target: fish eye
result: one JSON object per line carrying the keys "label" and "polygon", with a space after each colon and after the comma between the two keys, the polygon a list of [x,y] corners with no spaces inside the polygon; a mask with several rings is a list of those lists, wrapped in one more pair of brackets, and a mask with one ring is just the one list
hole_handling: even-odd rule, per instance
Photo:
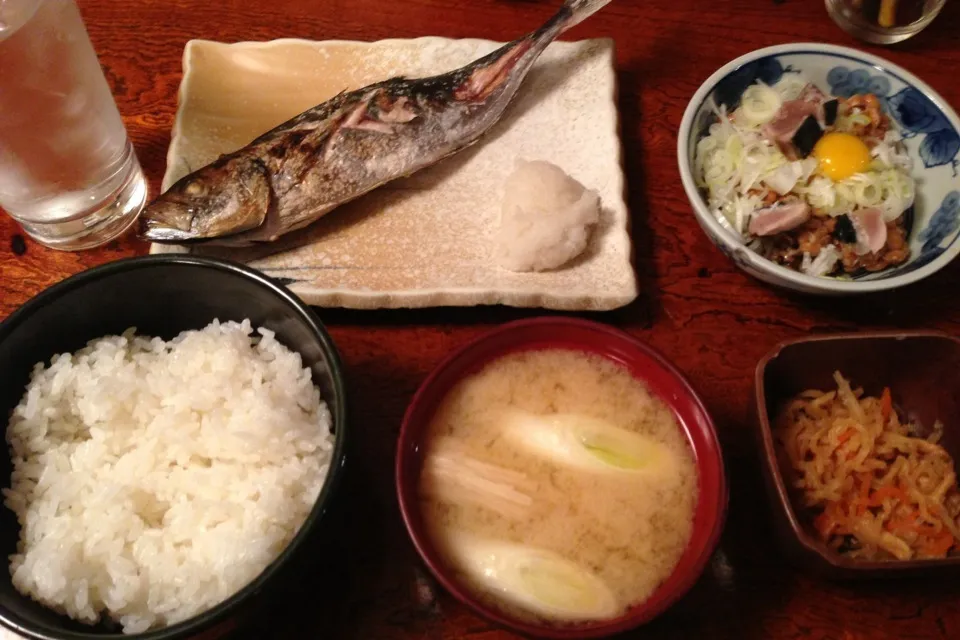
{"label": "fish eye", "polygon": [[197,182],[192,182],[186,186],[184,190],[184,193],[189,196],[199,196],[204,195],[206,191],[205,187],[201,184]]}

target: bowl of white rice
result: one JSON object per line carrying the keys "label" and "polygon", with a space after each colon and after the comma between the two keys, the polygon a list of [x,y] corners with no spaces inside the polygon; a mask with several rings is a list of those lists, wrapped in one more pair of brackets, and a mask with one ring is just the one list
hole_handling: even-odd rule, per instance
{"label": "bowl of white rice", "polygon": [[339,355],[331,338],[315,314],[284,287],[248,267],[216,259],[173,254],[126,259],[91,269],[43,291],[0,324],[0,412],[6,425],[4,455],[0,457],[0,542],[5,564],[0,570],[0,625],[32,640],[87,640],[109,638],[172,640],[226,631],[266,593],[290,581],[322,535],[345,462],[345,399]]}

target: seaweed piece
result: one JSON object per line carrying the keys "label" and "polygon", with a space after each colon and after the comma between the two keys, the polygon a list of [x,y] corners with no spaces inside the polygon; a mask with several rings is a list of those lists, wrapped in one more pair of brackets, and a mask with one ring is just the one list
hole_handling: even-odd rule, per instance
{"label": "seaweed piece", "polygon": [[842,554],[857,550],[861,548],[859,541],[853,535],[844,535],[841,543],[837,548],[837,552]]}
{"label": "seaweed piece", "polygon": [[905,210],[898,222],[904,230],[905,240],[909,246],[909,244],[913,230],[915,219],[914,205],[912,205],[907,209]]}
{"label": "seaweed piece", "polygon": [[741,97],[744,92],[756,79],[756,68],[752,65],[742,67],[723,79],[718,83],[714,92],[715,103],[719,106],[725,106],[730,113],[739,105]]}
{"label": "seaweed piece", "polygon": [[856,243],[856,231],[848,215],[844,214],[835,219],[835,225],[833,233],[833,237],[840,242],[851,244]]}
{"label": "seaweed piece", "polygon": [[839,100],[836,98],[823,102],[824,121],[826,126],[833,126],[835,123],[837,118],[839,105]]}
{"label": "seaweed piece", "polygon": [[793,135],[792,141],[801,157],[805,158],[810,155],[814,147],[824,133],[817,119],[813,116],[808,116]]}

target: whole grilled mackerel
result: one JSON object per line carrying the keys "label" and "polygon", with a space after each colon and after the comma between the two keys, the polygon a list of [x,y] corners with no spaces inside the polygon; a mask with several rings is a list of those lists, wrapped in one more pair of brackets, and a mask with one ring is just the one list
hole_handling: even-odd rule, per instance
{"label": "whole grilled mackerel", "polygon": [[162,243],[204,242],[208,244],[243,246],[267,242],[312,223],[330,211],[390,181],[426,168],[474,143],[498,121],[541,52],[562,33],[596,12],[612,0],[566,0],[562,8],[539,29],[455,71],[422,79],[395,78],[341,94],[288,120],[245,146],[182,178],[143,210],[139,223],[139,235],[146,240]]}

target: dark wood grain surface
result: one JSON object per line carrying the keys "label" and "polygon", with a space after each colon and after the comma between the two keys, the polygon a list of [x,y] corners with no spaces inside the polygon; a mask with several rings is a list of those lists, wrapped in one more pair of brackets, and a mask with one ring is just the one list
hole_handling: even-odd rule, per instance
{"label": "dark wood grain surface", "polygon": [[[901,291],[857,299],[819,299],[786,293],[750,279],[719,253],[698,228],[679,181],[674,140],[687,100],[706,77],[728,60],[758,47],[796,41],[821,41],[854,46],[883,56],[918,74],[954,105],[960,108],[960,2],[950,2],[930,28],[905,44],[883,49],[854,41],[831,22],[820,0],[618,0],[569,34],[569,38],[608,36],[616,39],[623,140],[641,297],[627,309],[591,317],[623,328],[663,352],[687,374],[716,419],[731,480],[730,517],[718,551],[696,587],[667,613],[627,638],[758,639],[960,638],[960,582],[923,580],[837,585],[805,575],[785,564],[775,544],[748,423],[751,380],[755,364],[778,340],[810,333],[881,328],[935,328],[960,335],[960,260],[924,282]],[[469,613],[428,580],[402,527],[391,481],[395,440],[403,410],[419,382],[452,349],[498,323],[539,313],[534,310],[480,308],[368,312],[319,309],[344,357],[357,442],[329,558],[265,616],[239,631],[244,638],[497,639],[513,637]],[[405,0],[269,0],[82,0],[78,2],[155,195],[159,189],[181,76],[181,54],[188,39],[261,40],[283,37],[369,40],[427,35],[511,39],[543,21],[560,3],[556,0]],[[24,238],[5,215],[0,222],[0,317],[5,317],[41,289],[88,267],[146,251],[146,246],[129,237],[98,250],[72,254],[50,251]]]}

